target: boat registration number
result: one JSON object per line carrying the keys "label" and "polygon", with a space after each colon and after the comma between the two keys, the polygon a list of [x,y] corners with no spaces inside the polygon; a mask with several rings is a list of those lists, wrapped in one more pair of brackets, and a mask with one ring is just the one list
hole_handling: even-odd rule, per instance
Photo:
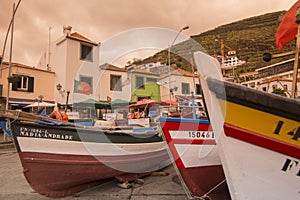
{"label": "boat registration number", "polygon": [[189,137],[192,138],[214,138],[214,134],[213,131],[189,131]]}
{"label": "boat registration number", "polygon": [[214,138],[214,134],[213,131],[170,131],[171,137],[173,138],[188,139],[193,138],[208,139],[212,139]]}

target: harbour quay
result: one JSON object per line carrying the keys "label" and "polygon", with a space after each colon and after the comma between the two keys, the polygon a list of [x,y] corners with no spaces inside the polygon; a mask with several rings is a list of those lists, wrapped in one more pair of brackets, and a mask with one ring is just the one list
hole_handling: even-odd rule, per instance
{"label": "harbour quay", "polygon": [[[72,196],[61,198],[63,200],[92,200],[96,199],[107,200],[143,200],[170,200],[187,199],[187,197],[172,164],[162,170],[168,172],[168,176],[147,176],[142,179],[144,183],[134,183],[132,187],[128,189],[123,189],[118,186],[118,181],[114,179],[108,182]],[[0,135],[2,140],[0,144],[0,178],[2,183],[0,185],[0,199],[5,200],[16,200],[20,199],[25,200],[47,200],[52,199],[34,192],[26,180],[23,174],[23,169],[17,153],[13,144],[3,144],[3,135]]]}

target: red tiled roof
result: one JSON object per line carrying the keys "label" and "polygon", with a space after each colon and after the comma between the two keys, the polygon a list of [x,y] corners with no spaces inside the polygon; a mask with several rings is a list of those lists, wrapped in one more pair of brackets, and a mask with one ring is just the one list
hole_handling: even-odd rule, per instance
{"label": "red tiled roof", "polygon": [[253,72],[248,72],[242,73],[238,76],[242,77],[246,77],[246,76],[258,74],[259,73],[255,71]]}
{"label": "red tiled roof", "polygon": [[139,73],[152,75],[159,76],[157,73],[151,72],[141,69],[136,69],[138,70],[133,70],[132,73]]}
{"label": "red tiled roof", "polygon": [[[10,67],[16,67],[30,69],[38,71],[42,71],[50,73],[54,73],[56,72],[46,70],[39,68],[37,68],[33,66],[29,66],[24,64],[12,62],[12,66]],[[1,70],[5,70],[8,69],[9,62],[4,61],[2,64],[3,69]]]}
{"label": "red tiled roof", "polygon": [[114,71],[120,71],[127,72],[127,70],[123,68],[118,67],[113,65],[108,65],[108,67],[106,69]]}
{"label": "red tiled roof", "polygon": [[90,43],[96,45],[97,45],[97,43],[80,34],[76,32],[71,33],[68,37],[67,35],[67,37],[78,40]]}
{"label": "red tiled roof", "polygon": [[116,71],[127,72],[128,70],[124,68],[122,68],[109,64],[106,63],[106,64],[101,65],[100,68],[106,70]]}
{"label": "red tiled roof", "polygon": [[274,78],[267,79],[261,82],[264,83],[269,83],[277,81],[283,81],[292,82],[292,79],[284,78],[276,77],[272,77]]}
{"label": "red tiled roof", "polygon": [[193,74],[191,72],[178,68],[176,71],[182,75],[185,76],[193,76]]}

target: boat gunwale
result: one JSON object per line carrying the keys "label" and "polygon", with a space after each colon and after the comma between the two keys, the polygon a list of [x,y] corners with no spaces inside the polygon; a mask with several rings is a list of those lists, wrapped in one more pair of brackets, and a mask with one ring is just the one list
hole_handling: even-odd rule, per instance
{"label": "boat gunwale", "polygon": [[209,88],[212,92],[216,94],[217,98],[234,103],[255,109],[268,113],[269,113],[297,121],[300,121],[300,114],[295,115],[295,111],[300,110],[300,101],[298,100],[285,97],[275,94],[265,92],[250,88],[246,86],[233,83],[227,81],[223,81],[212,78],[207,78],[206,80]]}

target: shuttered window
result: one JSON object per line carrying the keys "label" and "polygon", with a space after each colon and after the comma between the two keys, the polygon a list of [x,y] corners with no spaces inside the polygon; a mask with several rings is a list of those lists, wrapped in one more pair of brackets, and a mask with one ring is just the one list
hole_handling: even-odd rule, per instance
{"label": "shuttered window", "polygon": [[12,90],[15,91],[21,91],[30,92],[34,92],[34,77],[25,76],[21,75],[22,76],[18,76],[14,79],[16,80],[12,83]]}
{"label": "shuttered window", "polygon": [[93,56],[92,52],[93,48],[91,45],[81,44],[81,60],[89,61],[93,61]]}

